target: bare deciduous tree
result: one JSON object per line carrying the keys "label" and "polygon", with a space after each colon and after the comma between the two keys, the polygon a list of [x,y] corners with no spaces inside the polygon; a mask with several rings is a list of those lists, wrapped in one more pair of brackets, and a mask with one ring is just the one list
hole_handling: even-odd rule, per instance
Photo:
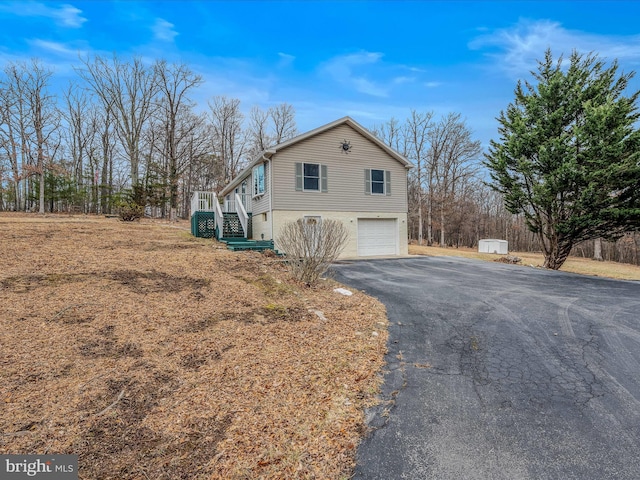
{"label": "bare deciduous tree", "polygon": [[167,183],[169,187],[170,218],[175,221],[177,214],[179,186],[179,180],[190,159],[191,150],[189,143],[198,125],[199,118],[191,113],[192,103],[187,94],[202,83],[202,78],[194,73],[184,64],[176,64],[168,65],[164,60],[155,64],[156,75],[161,95],[158,109],[160,121],[163,126],[163,146],[162,153],[165,158]]}
{"label": "bare deciduous tree", "polygon": [[440,233],[440,245],[444,246],[446,242],[445,238],[447,209],[453,204],[457,193],[462,190],[463,183],[471,179],[477,170],[478,162],[477,158],[481,151],[481,143],[471,139],[471,132],[461,118],[460,114],[450,113],[433,126],[429,133],[430,149],[430,165],[434,172],[436,192],[439,201]]}
{"label": "bare deciduous tree", "polygon": [[[53,72],[47,68],[37,59],[33,59],[28,63],[9,63],[5,69],[7,77],[2,97],[2,117],[3,125],[1,142],[10,159],[14,173],[14,178],[18,183],[35,174],[39,180],[39,190],[38,209],[39,213],[45,213],[45,187],[46,169],[53,158],[60,144],[54,136],[59,126],[59,117],[54,96],[49,93],[48,88]],[[18,168],[18,144],[20,148],[21,164]],[[16,201],[19,201],[21,191],[16,189]],[[28,197],[26,188],[23,197],[25,205]]]}
{"label": "bare deciduous tree", "polygon": [[437,212],[441,245],[446,243],[447,232],[444,221],[451,220],[455,226],[455,240],[451,242],[458,245],[464,235],[462,222],[469,217],[468,211],[475,185],[474,176],[478,161],[474,158],[480,153],[480,143],[471,139],[471,134],[458,114],[450,114],[437,122],[433,121],[434,112],[421,113],[413,110],[405,123],[401,124],[393,118],[387,123],[375,127],[371,130],[377,137],[413,162],[414,168],[409,174],[408,192],[409,196],[409,227],[412,234],[422,245],[426,222],[426,238],[429,245],[433,244]]}
{"label": "bare deciduous tree", "polygon": [[273,136],[269,133],[269,113],[257,106],[253,106],[249,114],[248,137],[249,146],[248,149],[248,155],[250,159],[254,158],[270,146],[276,143]]}
{"label": "bare deciduous tree", "polygon": [[27,95],[27,89],[28,75],[24,64],[14,63],[8,63],[4,68],[5,77],[2,90],[2,128],[0,132],[2,136],[2,146],[10,160],[15,188],[15,210],[26,210],[29,195],[28,168],[30,160],[29,151],[29,142],[32,132],[32,128],[30,120],[30,110]]}
{"label": "bare deciduous tree", "polygon": [[92,105],[88,94],[76,84],[71,82],[64,96],[66,105],[62,115],[66,123],[65,138],[68,150],[71,156],[73,172],[77,188],[81,191],[87,180],[85,176],[85,159],[90,171],[88,175],[92,193],[92,202],[94,206],[97,201],[97,192],[94,165],[91,161],[90,146],[96,134],[96,124],[91,115]]}
{"label": "bare deciduous tree", "polygon": [[406,125],[401,125],[396,118],[392,117],[388,122],[375,126],[369,130],[387,145],[403,155],[403,156],[407,156],[407,144],[408,138]]}
{"label": "bare deciduous tree", "polygon": [[46,162],[51,162],[59,145],[59,141],[54,143],[53,136],[59,126],[59,117],[54,97],[47,92],[48,85],[53,72],[45,67],[37,60],[32,60],[29,69],[27,89],[35,137],[36,165],[37,172],[40,176],[39,205],[39,213],[45,214],[45,176]]}
{"label": "bare deciduous tree", "polygon": [[97,151],[96,156],[101,160],[100,203],[101,212],[112,212],[113,203],[110,198],[114,188],[114,153],[116,148],[115,129],[115,122],[112,108],[107,105],[102,111],[95,110],[95,120],[99,136],[97,144],[92,147],[92,154]]}
{"label": "bare deciduous tree", "polygon": [[277,106],[269,108],[268,114],[272,121],[273,125],[273,140],[274,144],[278,144],[297,135],[297,128],[295,118],[295,110],[291,104],[283,103]]}
{"label": "bare deciduous tree", "polygon": [[82,60],[84,67],[77,70],[82,79],[87,82],[98,97],[102,100],[104,108],[109,110],[114,120],[118,136],[128,158],[132,186],[138,184],[140,174],[139,170],[141,157],[140,148],[143,131],[153,112],[154,104],[153,100],[159,90],[154,68],[145,66],[141,58],[136,57],[127,62],[123,62],[115,55],[110,59],[96,55],[92,62],[89,58]]}
{"label": "bare deciduous tree", "polygon": [[0,88],[0,146],[3,152],[2,157],[8,160],[12,176],[14,201],[14,210],[20,210],[22,206],[22,179],[19,150],[19,135],[17,135],[20,124],[14,121],[14,108],[17,100],[10,86]]}
{"label": "bare deciduous tree", "polygon": [[225,96],[216,96],[209,103],[213,135],[213,146],[215,154],[222,160],[224,172],[224,184],[228,183],[239,173],[242,168],[247,141],[245,133],[242,128],[242,124],[244,117],[240,110],[240,100],[236,99],[230,99]]}
{"label": "bare deciduous tree", "polygon": [[278,144],[298,134],[295,119],[295,111],[291,105],[283,103],[265,111],[257,106],[252,107],[249,117],[249,122],[247,134],[248,140],[248,146],[247,153],[249,159],[252,159],[271,146]]}
{"label": "bare deciduous tree", "polygon": [[[418,242],[421,246],[423,242],[423,195],[425,184],[428,186],[428,190],[431,195],[432,174],[433,176],[432,166],[427,163],[427,153],[429,148],[428,137],[432,124],[433,112],[421,113],[412,110],[406,125],[407,147],[408,158],[412,161],[415,167],[414,175],[418,186],[416,193],[417,195],[416,201],[418,206]],[[428,205],[428,237],[429,245],[431,242],[431,200]]]}

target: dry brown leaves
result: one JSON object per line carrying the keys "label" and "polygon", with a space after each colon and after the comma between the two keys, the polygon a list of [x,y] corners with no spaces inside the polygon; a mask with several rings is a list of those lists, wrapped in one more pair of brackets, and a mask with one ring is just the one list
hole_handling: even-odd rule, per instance
{"label": "dry brown leaves", "polygon": [[[590,275],[601,276],[609,278],[640,281],[640,266],[609,261],[594,261],[593,259],[570,256],[560,270],[585,275]],[[478,253],[476,249],[462,247],[458,248],[444,248],[432,246],[409,245],[409,255],[415,255],[438,256],[453,256],[469,258],[487,261],[494,261],[496,257],[494,254]],[[544,263],[544,255],[530,252],[510,252],[522,259],[522,265],[533,267],[541,267]]]}
{"label": "dry brown leaves", "polygon": [[[0,453],[78,453],[81,479],[148,479],[349,478],[354,465],[356,447],[365,430],[363,408],[374,403],[387,339],[384,306],[359,292],[350,297],[335,293],[330,280],[314,290],[292,283],[280,260],[256,253],[231,253],[215,242],[190,236],[188,226],[146,221],[127,225],[115,219],[2,214],[0,218]],[[326,322],[312,311],[321,310]]]}

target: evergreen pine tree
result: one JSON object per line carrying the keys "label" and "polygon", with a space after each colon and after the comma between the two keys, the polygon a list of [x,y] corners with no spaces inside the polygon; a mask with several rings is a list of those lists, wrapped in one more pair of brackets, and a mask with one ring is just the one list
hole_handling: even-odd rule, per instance
{"label": "evergreen pine tree", "polygon": [[506,208],[512,213],[524,215],[529,229],[538,236],[544,253],[546,268],[560,269],[575,243],[599,237],[615,239],[632,230],[640,230],[640,134],[635,125],[639,117],[636,103],[640,91],[625,97],[625,90],[634,73],[618,75],[617,61],[608,66],[595,55],[584,56],[575,52],[570,56],[568,68],[563,69],[563,59],[553,60],[551,50],[546,51],[544,61],[538,62],[538,71],[532,73],[538,85],[519,82],[515,90],[515,100],[498,116],[500,141],[491,141],[485,164],[489,168],[493,188],[503,194]]}

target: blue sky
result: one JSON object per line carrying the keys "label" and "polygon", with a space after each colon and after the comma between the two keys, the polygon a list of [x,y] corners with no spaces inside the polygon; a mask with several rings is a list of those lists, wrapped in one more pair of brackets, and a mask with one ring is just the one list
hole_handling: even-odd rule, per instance
{"label": "blue sky", "polygon": [[[640,2],[607,1],[560,2],[366,1],[287,2],[97,1],[36,2],[0,0],[0,63],[37,57],[55,69],[56,85],[63,86],[74,77],[79,55],[137,55],[150,60],[162,58],[187,63],[206,80],[193,96],[203,110],[211,96],[224,95],[241,99],[245,113],[255,104],[264,108],[287,101],[295,107],[299,131],[306,131],[348,114],[367,128],[395,117],[403,121],[412,109],[436,112],[436,116],[459,111],[484,146],[497,135],[495,116],[512,100],[517,79],[527,79],[548,46],[555,54],[593,51],[608,59],[617,58],[623,71],[640,70]],[[640,78],[632,82],[633,89],[640,89]]]}

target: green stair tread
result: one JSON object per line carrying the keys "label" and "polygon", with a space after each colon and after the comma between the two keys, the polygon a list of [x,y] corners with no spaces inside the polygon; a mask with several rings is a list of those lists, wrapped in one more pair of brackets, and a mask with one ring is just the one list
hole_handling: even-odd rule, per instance
{"label": "green stair tread", "polygon": [[245,245],[249,245],[262,246],[269,247],[273,246],[273,242],[265,242],[243,241],[239,241],[232,240],[225,242],[229,245],[239,245],[237,246]]}

